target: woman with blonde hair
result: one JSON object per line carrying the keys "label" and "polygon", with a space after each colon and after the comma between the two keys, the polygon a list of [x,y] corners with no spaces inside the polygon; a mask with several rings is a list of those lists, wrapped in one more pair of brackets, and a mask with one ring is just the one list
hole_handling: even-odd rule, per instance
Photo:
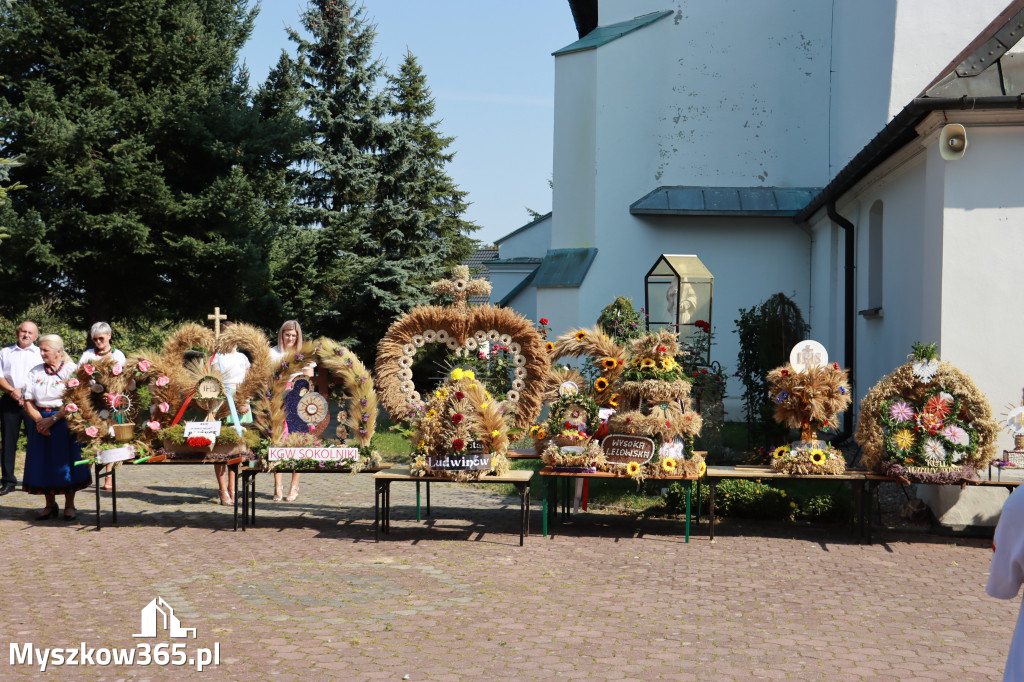
{"label": "woman with blonde hair", "polygon": [[[287,320],[281,326],[278,336],[278,344],[270,349],[271,357],[275,366],[279,365],[286,355],[299,351],[303,344],[302,328],[297,320]],[[289,502],[296,501],[298,493],[299,472],[292,472],[289,494],[284,499]],[[275,472],[274,477],[275,488],[274,501],[281,501],[283,497],[282,482],[282,474]],[[302,370],[291,375],[291,380],[303,375],[310,377],[314,375],[315,362],[311,362],[302,368]]]}
{"label": "woman with blonde hair", "polygon": [[43,362],[30,370],[24,395],[26,412],[35,423],[35,429],[29,430],[22,490],[31,494],[45,495],[46,507],[36,518],[41,521],[54,518],[59,514],[55,496],[62,493],[65,497],[63,520],[72,521],[77,517],[73,499],[77,491],[86,487],[92,482],[88,464],[74,464],[81,459],[81,446],[71,435],[64,419],[69,407],[62,404],[66,381],[76,372],[76,365],[65,352],[63,341],[59,335],[49,334],[40,338],[38,343]]}

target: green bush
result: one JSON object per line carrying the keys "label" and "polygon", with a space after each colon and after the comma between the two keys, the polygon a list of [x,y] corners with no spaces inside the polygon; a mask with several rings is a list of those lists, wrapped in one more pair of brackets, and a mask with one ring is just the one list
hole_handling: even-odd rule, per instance
{"label": "green bush", "polygon": [[832,522],[842,520],[846,517],[846,510],[831,495],[825,494],[812,497],[800,504],[800,516],[808,520]]}
{"label": "green bush", "polygon": [[[798,512],[797,502],[786,492],[754,480],[744,479],[725,479],[716,486],[715,507],[716,516],[725,516],[787,520],[791,520]],[[662,499],[666,512],[678,514],[685,513],[686,485],[675,482],[666,492]],[[709,502],[709,486],[703,484],[700,491],[700,505],[706,509]],[[697,500],[692,500],[691,504],[696,505]]]}

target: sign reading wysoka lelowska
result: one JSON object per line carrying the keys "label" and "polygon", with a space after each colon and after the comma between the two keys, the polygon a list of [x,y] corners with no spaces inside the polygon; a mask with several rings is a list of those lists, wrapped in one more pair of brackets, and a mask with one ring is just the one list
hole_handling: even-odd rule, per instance
{"label": "sign reading wysoka lelowska", "polygon": [[355,461],[359,459],[359,452],[357,448],[348,447],[344,448],[312,447],[270,447],[268,454],[269,461],[296,460],[302,460],[306,459],[326,462],[331,461],[344,461],[348,460]]}
{"label": "sign reading wysoka lelowska", "polygon": [[655,450],[655,442],[650,438],[641,436],[625,434],[610,434],[602,440],[601,445],[607,461],[617,463],[623,463],[636,462],[641,463],[649,461],[653,457]]}
{"label": "sign reading wysoka lelowska", "polygon": [[429,468],[451,471],[476,470],[486,470],[491,468],[491,455],[485,452],[483,444],[478,441],[468,443],[464,452],[454,452],[439,456],[428,457]]}

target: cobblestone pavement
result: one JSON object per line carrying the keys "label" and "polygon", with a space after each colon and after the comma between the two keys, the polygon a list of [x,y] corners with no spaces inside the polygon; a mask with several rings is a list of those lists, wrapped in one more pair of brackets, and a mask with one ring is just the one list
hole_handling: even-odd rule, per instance
{"label": "cobblestone pavement", "polygon": [[[874,546],[855,545],[844,526],[800,526],[722,523],[712,545],[703,523],[686,545],[679,524],[589,513],[541,538],[540,486],[535,484],[532,536],[518,547],[518,499],[481,486],[434,485],[430,520],[415,522],[415,486],[394,484],[391,539],[373,543],[373,485],[369,475],[305,475],[296,503],[271,503],[271,476],[259,477],[258,527],[232,533],[230,508],[216,505],[212,470],[206,467],[149,465],[125,469],[119,477],[119,526],[95,531],[91,495],[80,495],[78,522],[34,521],[42,500],[19,492],[0,498],[0,548],[5,586],[0,595],[0,632],[5,660],[0,663],[0,680],[40,679],[39,666],[11,665],[9,643],[47,647],[134,647],[137,643],[186,642],[189,656],[199,647],[219,646],[220,663],[201,672],[182,666],[49,667],[50,679],[251,679],[438,680],[505,679],[712,680],[787,679],[888,680],[999,679],[1020,603],[985,596],[991,541],[878,532]],[[141,609],[158,595],[173,607],[183,626],[197,628],[195,640],[139,639]],[[109,496],[104,496],[105,523],[109,522]]]}

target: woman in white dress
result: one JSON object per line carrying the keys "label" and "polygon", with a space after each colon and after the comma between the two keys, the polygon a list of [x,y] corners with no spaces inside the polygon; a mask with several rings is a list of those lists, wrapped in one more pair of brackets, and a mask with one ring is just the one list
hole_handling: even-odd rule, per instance
{"label": "woman in white dress", "polygon": [[86,363],[94,363],[102,359],[111,358],[116,363],[124,364],[127,358],[122,351],[112,347],[112,328],[108,323],[100,321],[93,324],[90,330],[90,337],[93,347],[85,350],[79,360],[78,365]]}
{"label": "woman in white dress", "polygon": [[[234,347],[228,352],[215,354],[212,359],[211,366],[220,371],[225,388],[233,393],[244,380],[251,365],[249,358]],[[214,469],[219,491],[220,505],[234,505],[235,475],[233,471],[229,473],[226,464],[215,464]],[[249,402],[236,403],[236,409],[240,423],[245,424],[253,422]],[[230,416],[226,420],[228,424],[234,424]],[[225,328],[231,323],[225,323],[221,329]]]}
{"label": "woman in white dress", "polygon": [[29,429],[22,489],[27,493],[44,495],[46,504],[42,513],[37,516],[37,520],[56,518],[59,510],[55,497],[61,493],[65,498],[63,520],[72,521],[77,517],[74,502],[76,492],[90,485],[91,475],[88,464],[74,464],[81,459],[81,445],[71,436],[65,420],[66,410],[62,400],[66,382],[76,372],[76,365],[66,353],[60,336],[51,334],[40,337],[39,346],[43,362],[29,371],[24,394],[24,408],[35,424],[35,429]]}
{"label": "woman in white dress", "polygon": [[[271,357],[276,368],[285,356],[301,349],[303,342],[302,330],[298,320],[289,320],[281,325],[278,336],[278,344],[270,349]],[[289,493],[285,500],[291,502],[297,499],[300,473],[294,472],[292,474]],[[281,501],[283,497],[282,480],[282,474],[275,472],[274,477],[275,488],[274,501]],[[310,362],[299,371],[292,374],[291,380],[304,375],[310,377],[314,375],[315,362]]]}

